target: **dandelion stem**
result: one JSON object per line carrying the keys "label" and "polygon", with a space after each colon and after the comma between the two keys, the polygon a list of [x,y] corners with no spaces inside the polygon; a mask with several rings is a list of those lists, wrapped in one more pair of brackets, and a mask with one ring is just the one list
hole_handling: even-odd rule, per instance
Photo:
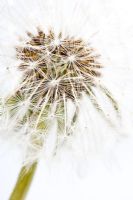
{"label": "dandelion stem", "polygon": [[25,166],[23,167],[22,168],[19,174],[18,179],[16,183],[15,187],[9,199],[10,200],[25,200],[26,196],[32,181],[34,175],[37,167],[37,163],[33,163],[29,170],[27,172],[27,170]]}

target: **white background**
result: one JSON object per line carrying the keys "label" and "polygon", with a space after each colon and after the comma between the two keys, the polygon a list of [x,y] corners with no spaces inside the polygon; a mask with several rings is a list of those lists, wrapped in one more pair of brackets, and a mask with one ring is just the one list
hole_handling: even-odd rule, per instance
{"label": "white background", "polygon": [[[32,186],[27,198],[27,200],[45,200],[43,199],[52,200],[122,200],[133,200],[133,137],[131,133],[132,131],[130,127],[130,134],[123,138],[114,145],[109,153],[105,152],[103,156],[92,156],[86,163],[83,159],[77,160],[67,154],[63,154],[67,157],[57,158],[52,161],[48,159],[41,160]],[[121,32],[120,44],[121,48],[116,49],[115,48],[116,58],[113,50],[107,53],[114,55],[113,62],[121,62],[125,69],[126,82],[122,85],[127,85],[128,89],[125,89],[125,93],[128,93],[128,105],[124,107],[129,109],[133,107],[132,103],[133,95],[130,86],[132,83],[132,79],[131,75],[133,66],[132,57],[133,59],[133,53],[132,49],[133,43],[131,43],[133,38],[133,3],[129,0],[103,0],[100,1],[96,0],[95,4],[99,3],[107,8],[109,13],[113,13],[118,14],[117,18],[118,22],[116,28],[108,30],[112,32],[112,38],[114,32]],[[1,139],[0,144],[0,200],[7,200],[15,182],[21,165],[21,155],[16,147],[9,145],[10,141],[5,145]],[[124,59],[119,49],[123,52],[125,48],[125,57]],[[126,75],[127,67],[130,69],[129,77]],[[13,0],[6,1],[11,5],[13,4]],[[107,35],[104,40],[108,40]],[[129,79],[131,83],[127,83]],[[93,5],[93,0],[91,2]]]}

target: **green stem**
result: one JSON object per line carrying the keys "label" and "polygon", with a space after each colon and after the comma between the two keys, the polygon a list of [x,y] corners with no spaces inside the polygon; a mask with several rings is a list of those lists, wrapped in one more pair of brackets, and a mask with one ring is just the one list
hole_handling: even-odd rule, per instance
{"label": "green stem", "polygon": [[27,193],[29,189],[34,175],[37,167],[37,163],[33,163],[29,170],[27,171],[26,167],[22,167],[22,168],[19,174],[18,179],[16,183],[15,187],[9,199],[10,200],[24,200],[26,197]]}

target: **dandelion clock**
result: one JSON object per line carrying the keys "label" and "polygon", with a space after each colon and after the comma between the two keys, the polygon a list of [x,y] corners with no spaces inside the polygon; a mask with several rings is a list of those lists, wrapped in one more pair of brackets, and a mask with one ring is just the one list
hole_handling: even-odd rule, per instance
{"label": "dandelion clock", "polygon": [[[106,78],[103,70],[107,68],[105,58],[106,50],[99,45],[102,40],[102,34],[98,32],[103,26],[104,21],[101,16],[101,22],[98,23],[99,13],[103,11],[99,3],[86,1],[36,0],[11,0],[3,1],[1,5],[0,24],[1,29],[0,42],[0,69],[1,77],[0,81],[1,85],[1,95],[0,102],[1,110],[0,114],[1,132],[1,137],[6,137],[10,140],[14,139],[14,145],[19,145],[23,152],[23,159],[22,168],[13,191],[10,196],[10,200],[25,200],[31,182],[41,156],[55,156],[65,147],[70,148],[71,152],[88,155],[101,141],[101,148],[105,146],[108,140],[113,141],[121,131],[122,121],[120,105],[118,104],[119,94],[117,97],[117,84],[113,91],[104,80],[111,84],[115,78],[111,80],[109,74]],[[94,6],[99,12],[94,13]],[[112,75],[111,67],[107,69]],[[107,14],[105,10],[104,17]],[[1,131],[4,130],[4,135]]]}

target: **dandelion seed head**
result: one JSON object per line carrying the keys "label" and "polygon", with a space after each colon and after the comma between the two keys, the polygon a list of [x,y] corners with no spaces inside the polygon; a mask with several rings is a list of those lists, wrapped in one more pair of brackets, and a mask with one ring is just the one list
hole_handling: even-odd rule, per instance
{"label": "dandelion seed head", "polygon": [[[39,102],[40,97],[44,98],[49,90],[49,101],[53,102],[53,101],[57,100],[59,101],[63,99],[64,93],[66,98],[75,99],[80,97],[82,91],[86,91],[84,84],[92,86],[95,85],[95,79],[100,76],[99,68],[101,68],[101,65],[96,57],[91,55],[93,53],[94,55],[93,49],[81,39],[73,39],[75,38],[70,36],[63,38],[61,32],[57,37],[51,29],[47,34],[42,30],[38,28],[38,34],[34,35],[31,33],[27,32],[29,37],[29,41],[24,44],[16,48],[17,54],[17,58],[23,62],[18,66],[21,70],[25,70],[25,83],[22,87],[26,89],[30,88],[28,93],[32,93],[36,87],[37,89],[36,94],[36,98]],[[31,87],[28,86],[31,85]],[[35,95],[32,96],[35,97]]]}
{"label": "dandelion seed head", "polygon": [[[118,114],[118,109],[117,102],[113,99],[112,95],[101,83],[101,73],[100,69],[104,66],[99,61],[100,55],[96,53],[96,51],[87,41],[87,43],[81,38],[77,38],[70,35],[64,36],[61,32],[55,34],[51,28],[47,33],[42,28],[37,28],[37,33],[26,32],[28,39],[20,41],[16,48],[16,59],[18,64],[17,67],[18,71],[22,71],[23,77],[20,85],[16,89],[13,95],[9,96],[7,99],[6,104],[8,108],[9,116],[13,122],[13,128],[22,136],[22,140],[26,147],[26,159],[25,163],[31,163],[38,159],[38,156],[43,149],[47,149],[47,138],[51,129],[54,127],[56,138],[55,146],[51,148],[56,152],[59,145],[65,141],[76,131],[81,132],[85,130],[78,131],[84,127],[77,126],[77,122],[81,125],[80,119],[86,127],[88,124],[88,117],[91,113],[90,108],[86,109],[86,115],[84,115],[86,119],[82,119],[79,115],[82,109],[81,102],[86,106],[82,100],[86,96],[92,105],[101,115],[108,122],[112,125],[108,116],[104,111],[104,108],[100,106],[99,102],[96,95],[95,89],[100,90],[103,96],[106,96],[110,103],[116,115]],[[88,101],[87,103],[89,107]]]}

